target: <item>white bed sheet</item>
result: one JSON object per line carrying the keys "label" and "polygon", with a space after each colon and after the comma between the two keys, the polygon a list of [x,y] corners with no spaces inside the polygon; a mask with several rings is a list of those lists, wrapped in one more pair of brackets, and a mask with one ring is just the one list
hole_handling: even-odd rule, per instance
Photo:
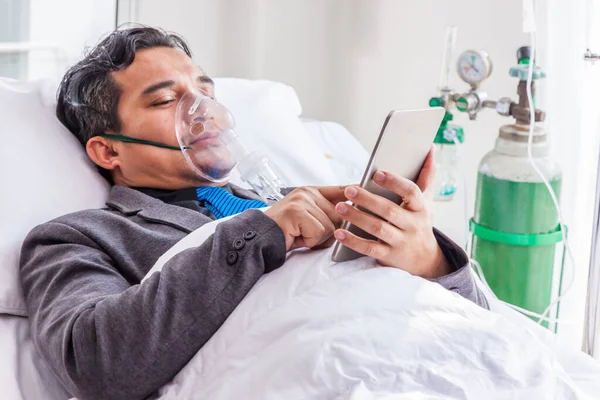
{"label": "white bed sheet", "polygon": [[[161,399],[193,398],[199,396],[214,399],[244,398],[249,399],[334,399],[368,400],[391,394],[412,398],[507,399],[596,399],[600,391],[600,364],[583,353],[561,348],[552,334],[498,302],[488,293],[493,314],[437,285],[391,268],[374,268],[375,260],[364,258],[340,264],[330,262],[331,249],[317,251],[296,251],[291,253],[283,267],[262,278],[213,337],[160,394]],[[147,276],[159,270],[175,254],[204,242],[221,220],[205,225],[186,237],[161,257]]]}

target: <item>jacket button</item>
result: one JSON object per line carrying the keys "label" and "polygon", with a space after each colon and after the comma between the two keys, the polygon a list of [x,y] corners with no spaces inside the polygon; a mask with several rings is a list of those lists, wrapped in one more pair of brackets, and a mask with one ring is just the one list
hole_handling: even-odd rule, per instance
{"label": "jacket button", "polygon": [[256,232],[254,231],[248,231],[244,233],[243,237],[245,240],[249,240],[253,239],[256,235]]}
{"label": "jacket button", "polygon": [[236,263],[238,259],[238,255],[237,252],[233,251],[230,251],[227,255],[227,263],[230,265],[232,265]]}
{"label": "jacket button", "polygon": [[245,247],[245,242],[243,239],[239,238],[235,240],[234,239],[233,246],[235,250],[240,250]]}

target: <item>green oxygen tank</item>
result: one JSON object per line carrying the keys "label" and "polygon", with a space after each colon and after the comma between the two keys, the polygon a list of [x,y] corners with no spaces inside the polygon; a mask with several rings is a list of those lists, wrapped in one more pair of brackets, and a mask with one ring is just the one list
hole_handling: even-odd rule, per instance
{"label": "green oxygen tank", "polygon": [[[475,212],[470,224],[473,237],[471,255],[481,266],[489,286],[501,300],[540,314],[551,304],[556,247],[562,238],[558,217],[551,196],[542,180],[528,159],[529,109],[526,93],[526,83],[529,58],[528,48],[521,48],[518,53],[519,65],[510,69],[510,75],[519,78],[519,103],[511,103],[509,114],[517,119],[514,124],[501,127],[494,149],[485,156],[479,165],[477,182]],[[531,154],[536,164],[559,197],[562,177],[560,166],[549,158],[549,143],[547,134],[541,127],[535,127]],[[535,67],[531,93],[535,93],[535,80],[546,76],[539,67]],[[536,121],[544,120],[544,113],[536,109]]]}

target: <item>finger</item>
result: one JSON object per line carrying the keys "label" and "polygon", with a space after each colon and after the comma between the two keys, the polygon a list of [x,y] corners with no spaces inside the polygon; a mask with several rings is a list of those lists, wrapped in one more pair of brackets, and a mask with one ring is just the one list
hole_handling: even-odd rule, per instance
{"label": "finger", "polygon": [[343,218],[359,228],[385,242],[393,246],[398,245],[401,241],[402,237],[402,233],[398,228],[375,216],[366,213],[358,209],[343,202],[336,205],[336,209]]}
{"label": "finger", "polygon": [[299,231],[299,235],[295,239],[292,248],[306,247],[311,248],[318,245],[326,240],[324,237],[325,229],[320,221],[308,211],[298,223]]}
{"label": "finger", "polygon": [[[332,203],[322,194],[320,189],[324,189],[325,188],[311,187],[301,187],[295,189],[292,193],[299,198],[297,199],[302,202],[307,210],[311,205],[316,207],[323,211],[329,220],[333,223],[334,227],[339,227],[343,221],[335,211],[335,203]],[[327,189],[331,189],[327,194],[331,194],[334,190],[332,186]],[[336,190],[341,190],[342,186],[338,186]],[[342,191],[342,197],[343,195],[343,189]],[[347,200],[344,197],[343,200]]]}
{"label": "finger", "polygon": [[342,185],[338,186],[333,186],[315,187],[321,194],[327,200],[334,205],[341,201],[345,201],[346,199],[344,195],[344,191],[348,185]]}
{"label": "finger", "polygon": [[425,201],[423,193],[417,184],[403,177],[400,177],[388,172],[380,170],[376,172],[373,178],[378,185],[387,189],[401,196],[403,201],[402,207],[412,211],[422,211],[425,207]]}
{"label": "finger", "polygon": [[312,248],[315,249],[323,249],[331,247],[335,242],[336,238],[332,235],[331,237],[324,242]]}
{"label": "finger", "polygon": [[422,192],[426,192],[430,188],[433,186],[435,175],[436,170],[435,157],[435,148],[436,147],[432,146],[421,170],[418,178],[416,183]]}
{"label": "finger", "polygon": [[[343,221],[340,215],[336,212],[335,207],[335,203],[332,203],[319,193],[318,192],[314,198],[314,201],[317,207],[323,211],[327,217],[333,224],[335,228],[340,227]],[[345,198],[342,200],[346,200]]]}
{"label": "finger", "polygon": [[[337,226],[328,214],[321,208],[317,205],[313,209],[309,209],[309,211],[321,224],[325,230],[322,234],[326,236],[326,238],[330,237],[337,228]],[[331,212],[337,214],[335,211],[335,207],[333,205],[329,206],[333,209]],[[341,219],[339,215],[335,217],[336,220]]]}
{"label": "finger", "polygon": [[373,240],[364,239],[357,236],[344,229],[339,229],[335,231],[335,238],[345,246],[361,254],[369,256],[378,259],[385,259],[390,250],[390,246],[382,242],[378,242]]}
{"label": "finger", "polygon": [[395,203],[381,196],[371,193],[364,189],[354,186],[350,186],[345,191],[347,198],[351,200],[354,204],[360,206],[389,222],[400,229],[409,229],[413,226],[411,225],[412,217],[409,211]]}
{"label": "finger", "polygon": [[316,227],[316,234],[320,236],[319,241],[318,239],[317,244],[321,244],[331,237],[337,227],[328,215],[321,209],[316,205],[311,208],[307,209],[309,214],[311,214],[319,223],[320,227]]}

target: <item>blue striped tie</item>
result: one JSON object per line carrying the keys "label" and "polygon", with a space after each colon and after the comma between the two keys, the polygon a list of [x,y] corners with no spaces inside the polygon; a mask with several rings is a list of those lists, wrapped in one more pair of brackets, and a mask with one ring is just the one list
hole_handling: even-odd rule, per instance
{"label": "blue striped tie", "polygon": [[215,186],[205,186],[196,189],[198,200],[205,202],[205,207],[209,209],[217,219],[219,219],[242,212],[248,209],[266,207],[267,205],[261,201],[255,200],[249,200],[240,198],[233,195],[221,187]]}

